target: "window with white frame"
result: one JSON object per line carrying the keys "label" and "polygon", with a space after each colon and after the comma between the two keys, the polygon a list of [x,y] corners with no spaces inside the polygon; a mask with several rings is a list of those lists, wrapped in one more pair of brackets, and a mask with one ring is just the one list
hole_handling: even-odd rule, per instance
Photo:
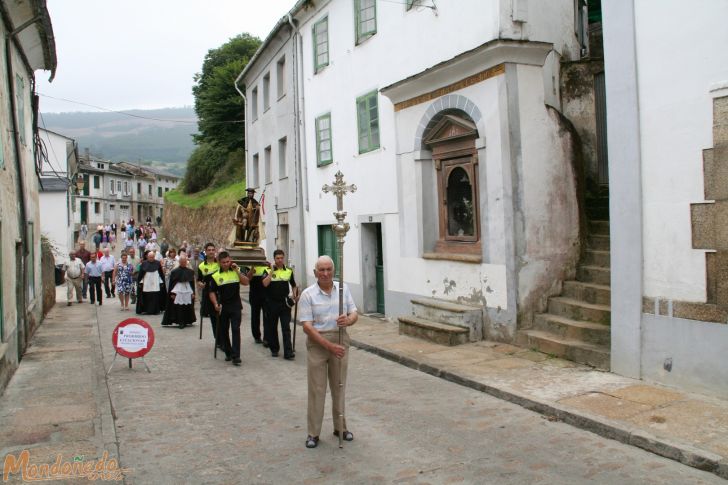
{"label": "window with white frame", "polygon": [[329,65],[329,50],[328,27],[328,17],[325,17],[314,24],[313,29],[314,64],[314,72],[316,73],[320,72],[323,68]]}
{"label": "window with white frame", "polygon": [[252,184],[249,184],[248,187],[259,187],[259,154],[253,154],[253,161],[250,175]]}
{"label": "window with white frame", "polygon": [[277,96],[279,99],[285,95],[286,85],[286,58],[284,54],[278,61],[276,65],[276,78]]}
{"label": "window with white frame", "polygon": [[268,184],[272,182],[271,171],[271,146],[267,146],[264,151],[264,162],[265,184]]}
{"label": "window with white frame", "polygon": [[380,140],[378,118],[378,93],[376,90],[356,99],[357,109],[358,132],[359,150],[360,154],[371,151],[380,147]]}
{"label": "window with white frame", "polygon": [[256,86],[251,92],[250,98],[251,108],[251,116],[253,122],[258,118],[258,89]]}
{"label": "window with white frame", "polygon": [[331,119],[331,114],[327,113],[317,118],[315,123],[316,129],[317,166],[329,165],[333,160],[332,155],[332,142]]}
{"label": "window with white frame", "polygon": [[356,29],[356,44],[359,44],[373,35],[377,33],[376,10],[376,0],[354,0]]}
{"label": "window with white frame", "polygon": [[263,78],[263,106],[264,112],[270,108],[270,73],[266,73],[266,74]]}
{"label": "window with white frame", "polygon": [[278,167],[279,179],[287,178],[287,138],[283,136],[278,142]]}

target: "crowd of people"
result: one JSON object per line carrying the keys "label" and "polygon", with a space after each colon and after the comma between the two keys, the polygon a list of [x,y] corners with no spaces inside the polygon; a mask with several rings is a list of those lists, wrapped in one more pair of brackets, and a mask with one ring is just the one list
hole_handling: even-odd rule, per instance
{"label": "crowd of people", "polygon": [[[296,283],[293,269],[285,265],[285,253],[281,250],[274,251],[274,260],[245,268],[237,267],[226,250],[218,252],[214,244],[208,243],[198,255],[190,256],[187,251],[194,252],[185,243],[179,248],[156,246],[156,230],[148,230],[150,223],[137,235],[132,220],[121,230],[127,234],[118,263],[111,253],[111,243],[101,244],[92,251],[87,251],[85,240],[80,241],[78,249],[72,251],[66,269],[68,305],[72,305],[74,290],[77,303],[82,303],[88,292],[91,304],[102,305],[103,295],[110,298],[118,295],[122,312],[130,310],[129,305],[135,305],[136,314],[157,315],[163,312],[162,326],[177,325],[182,328],[197,321],[194,308],[196,294],[200,294],[200,325],[205,317],[210,320],[216,347],[224,353],[225,360],[237,366],[241,365],[241,330],[242,314],[241,285],[249,285],[250,329],[254,342],[269,349],[271,357],[278,357],[282,347],[284,360],[295,360],[295,352],[291,339],[291,310],[300,301],[300,320],[307,338],[308,403],[306,448],[315,448],[318,444],[323,418],[327,383],[332,392],[334,435],[350,442],[354,435],[347,429],[343,415],[344,392],[347,370],[349,339],[346,328],[358,320],[357,310],[348,288],[344,286],[344,313],[338,314],[338,287],[334,280],[334,264],[330,257],[322,256],[317,260],[315,269],[316,283],[302,292]],[[343,340],[339,341],[339,329],[343,329]]]}

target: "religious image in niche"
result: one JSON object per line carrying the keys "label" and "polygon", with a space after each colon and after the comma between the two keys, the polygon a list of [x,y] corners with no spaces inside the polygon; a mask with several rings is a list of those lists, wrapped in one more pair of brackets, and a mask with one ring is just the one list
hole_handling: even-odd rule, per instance
{"label": "religious image in niche", "polygon": [[472,197],[472,188],[467,173],[463,169],[458,167],[453,170],[448,178],[447,196],[448,204],[448,235],[453,236],[474,236],[474,215]]}

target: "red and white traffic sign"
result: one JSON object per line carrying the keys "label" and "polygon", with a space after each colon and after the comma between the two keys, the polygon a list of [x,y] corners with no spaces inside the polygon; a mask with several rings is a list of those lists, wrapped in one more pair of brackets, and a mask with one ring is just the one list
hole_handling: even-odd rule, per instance
{"label": "red and white traffic sign", "polygon": [[138,318],[129,318],[119,323],[114,330],[112,337],[112,342],[117,354],[130,359],[142,357],[148,353],[153,346],[155,338],[153,329],[147,322]]}

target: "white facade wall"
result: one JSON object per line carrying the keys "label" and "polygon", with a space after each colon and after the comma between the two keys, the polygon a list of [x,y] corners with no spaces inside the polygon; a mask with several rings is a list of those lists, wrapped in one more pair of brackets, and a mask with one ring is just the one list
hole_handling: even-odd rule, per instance
{"label": "white facade wall", "polygon": [[55,250],[54,253],[56,264],[59,264],[68,260],[68,252],[73,246],[73,236],[72,227],[69,223],[68,202],[68,197],[66,192],[41,192],[40,197],[41,209],[40,213],[41,231],[49,240]]}
{"label": "white facade wall", "polygon": [[[246,141],[247,159],[246,187],[256,189],[255,198],[261,202],[263,198],[264,211],[261,215],[262,226],[260,246],[264,249],[268,259],[272,261],[274,249],[283,249],[286,253],[287,264],[299,268],[304,268],[301,214],[301,193],[302,189],[295,111],[297,94],[294,90],[294,72],[300,57],[300,47],[295,49],[292,29],[285,24],[269,42],[268,47],[261,52],[255,63],[239,82],[245,86],[247,137]],[[298,284],[305,283],[307,276],[299,271],[296,277]],[[264,100],[266,75],[268,79],[268,109]],[[310,61],[310,51],[304,50],[304,64]],[[254,111],[253,104],[257,104],[257,115]],[[241,193],[240,198],[245,197],[246,193]]]}
{"label": "white facade wall", "polygon": [[[713,118],[711,88],[720,83],[728,82],[728,30],[719,19],[728,19],[728,2],[721,0],[704,0],[699,7],[677,0],[635,2],[636,38],[642,166],[644,278],[644,296],[704,303],[706,296],[706,272],[704,251],[692,249],[691,234],[690,204],[704,200],[702,150],[713,146],[712,135]],[[658,18],[653,14],[657,11],[670,13]]]}

